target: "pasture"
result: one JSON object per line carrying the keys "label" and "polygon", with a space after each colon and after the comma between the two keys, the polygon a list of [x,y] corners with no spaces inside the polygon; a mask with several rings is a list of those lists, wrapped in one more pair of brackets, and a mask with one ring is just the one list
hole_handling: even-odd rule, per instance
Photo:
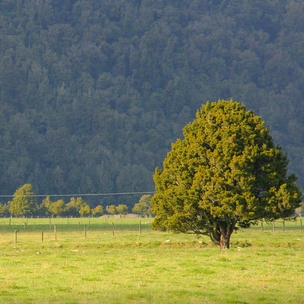
{"label": "pasture", "polygon": [[231,241],[232,249],[221,252],[218,247],[214,246],[207,237],[156,232],[149,227],[151,219],[107,218],[17,219],[0,218],[0,303],[92,303],[158,303],[198,303],[304,303],[304,232],[299,221],[285,223],[285,228],[280,220],[276,223],[274,232],[272,225],[263,224],[264,231],[258,226],[233,233]]}

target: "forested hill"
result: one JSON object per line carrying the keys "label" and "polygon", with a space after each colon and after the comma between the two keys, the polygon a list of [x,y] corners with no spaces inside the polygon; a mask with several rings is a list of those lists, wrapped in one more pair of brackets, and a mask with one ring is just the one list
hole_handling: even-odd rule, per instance
{"label": "forested hill", "polygon": [[[182,127],[194,118],[196,110],[205,102],[232,98],[245,104],[263,118],[270,127],[275,143],[281,145],[290,159],[290,171],[298,174],[300,187],[304,187],[304,2],[300,0],[212,0],[101,0],[1,0],[0,8],[0,194],[11,194],[25,183],[32,183],[35,193],[43,194],[154,191],[152,175],[156,166],[160,166],[172,142],[181,136]],[[134,203],[138,197],[112,197],[95,198],[90,204]]]}

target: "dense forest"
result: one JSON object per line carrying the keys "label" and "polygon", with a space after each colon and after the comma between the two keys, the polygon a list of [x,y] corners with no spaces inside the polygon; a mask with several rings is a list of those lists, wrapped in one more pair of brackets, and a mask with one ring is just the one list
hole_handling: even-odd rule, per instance
{"label": "dense forest", "polygon": [[[160,166],[173,141],[181,135],[182,128],[194,118],[197,109],[208,100],[231,99],[243,102],[266,122],[276,143],[288,153],[290,171],[297,174],[299,186],[304,187],[304,4],[302,0],[186,0],[180,1],[162,0],[1,0],[0,8],[0,195],[9,195],[25,183],[30,183],[37,194],[100,193],[154,191],[152,176],[156,166]],[[91,206],[124,203],[129,205],[137,202],[140,196],[105,196],[86,198]]]}

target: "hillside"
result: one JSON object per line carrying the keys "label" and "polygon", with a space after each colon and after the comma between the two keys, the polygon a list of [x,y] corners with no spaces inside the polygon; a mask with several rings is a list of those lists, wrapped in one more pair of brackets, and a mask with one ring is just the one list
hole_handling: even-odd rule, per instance
{"label": "hillside", "polygon": [[[299,177],[298,184],[304,189],[304,110],[304,3],[298,0],[251,0],[247,1],[229,0],[186,0],[182,1],[164,0],[107,0],[103,1],[85,0],[4,0],[0,5],[0,194],[11,194],[25,183],[32,183],[35,193],[44,194],[125,192],[154,190],[152,175],[156,166],[160,166],[172,142],[181,135],[182,128],[194,118],[196,110],[205,102],[231,98],[245,103],[248,109],[252,109],[265,120],[275,141],[288,153],[290,171]],[[90,204],[135,203],[138,197],[109,197],[92,197]]]}

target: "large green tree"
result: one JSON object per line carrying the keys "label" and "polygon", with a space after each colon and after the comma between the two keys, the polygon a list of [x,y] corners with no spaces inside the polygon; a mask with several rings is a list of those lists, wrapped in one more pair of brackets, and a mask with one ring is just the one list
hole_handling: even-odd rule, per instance
{"label": "large green tree", "polygon": [[9,211],[11,215],[16,216],[27,216],[32,215],[36,212],[38,208],[36,200],[34,196],[34,193],[32,189],[32,185],[30,184],[24,184],[24,185],[15,191],[13,199],[9,203]]}
{"label": "large green tree", "polygon": [[203,105],[196,115],[196,119],[183,128],[184,139],[179,139],[174,143],[163,164],[163,170],[157,168],[154,175],[156,192],[152,199],[152,210],[156,217],[152,225],[156,229],[188,233],[207,234],[215,244],[219,244],[221,249],[230,248],[230,236],[237,226],[248,226],[260,219],[270,220],[290,217],[301,200],[301,191],[295,183],[296,179],[294,174],[287,176],[288,159],[279,147],[275,146],[272,138],[260,117],[256,116],[253,111],[247,111],[244,105],[232,100],[220,100]]}

